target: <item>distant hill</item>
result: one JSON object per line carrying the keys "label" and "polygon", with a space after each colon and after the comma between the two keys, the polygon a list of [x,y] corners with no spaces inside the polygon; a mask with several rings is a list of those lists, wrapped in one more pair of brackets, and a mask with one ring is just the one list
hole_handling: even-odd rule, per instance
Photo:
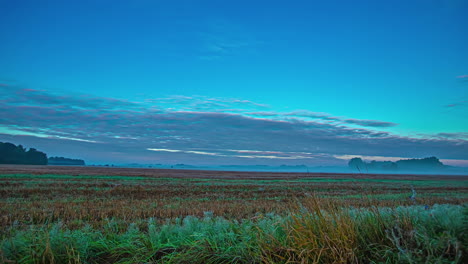
{"label": "distant hill", "polygon": [[48,165],[78,165],[83,166],[85,165],[85,161],[80,159],[73,159],[61,157],[50,157],[48,160]]}

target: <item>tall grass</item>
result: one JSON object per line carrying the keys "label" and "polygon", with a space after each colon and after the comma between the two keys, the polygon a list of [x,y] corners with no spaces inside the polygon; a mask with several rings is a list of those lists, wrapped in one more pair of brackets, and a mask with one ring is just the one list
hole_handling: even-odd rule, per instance
{"label": "tall grass", "polygon": [[273,214],[259,214],[253,218],[240,221],[215,217],[209,212],[202,217],[188,217],[169,220],[165,223],[160,223],[152,218],[128,224],[123,220],[111,219],[101,228],[95,228],[88,225],[78,229],[74,229],[60,222],[43,226],[29,226],[25,228],[12,225],[1,239],[0,263],[466,263],[468,240],[467,231],[468,211],[467,207],[456,205],[435,205],[429,208],[422,206],[413,206],[392,208],[372,207],[367,209],[328,207],[324,209],[320,204],[312,202],[302,206],[301,212],[281,216]]}

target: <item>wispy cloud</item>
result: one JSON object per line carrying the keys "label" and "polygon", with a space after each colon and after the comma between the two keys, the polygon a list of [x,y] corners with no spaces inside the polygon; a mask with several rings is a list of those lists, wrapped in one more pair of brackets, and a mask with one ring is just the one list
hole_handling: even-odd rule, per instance
{"label": "wispy cloud", "polygon": [[147,150],[159,152],[173,152],[171,153],[184,152],[180,150],[166,149],[161,149],[151,148],[147,148]]}
{"label": "wispy cloud", "polygon": [[445,106],[445,107],[452,108],[461,106],[465,106],[468,102],[468,101],[461,101],[459,102],[446,105]]}
{"label": "wispy cloud", "polygon": [[340,121],[341,119],[337,117],[330,116],[329,114],[325,113],[317,112],[313,112],[305,110],[301,110],[299,111],[295,111],[283,114],[286,116],[301,117],[316,119],[319,119],[329,121]]}
{"label": "wispy cloud", "polygon": [[[433,155],[447,159],[468,159],[468,142],[462,137],[442,133],[435,137],[410,138],[376,130],[387,127],[394,123],[334,117],[325,113],[301,111],[282,113],[263,111],[267,106],[246,100],[225,98],[211,98],[196,96],[186,97],[182,96],[151,100],[139,103],[121,100],[80,95],[71,96],[15,87],[2,87],[0,91],[0,140],[31,144],[55,155],[59,152],[76,151],[96,161],[103,158],[125,161],[133,160],[142,161],[151,160],[156,163],[168,162],[234,164],[250,162],[273,163],[277,160],[287,163],[326,164],[344,162],[333,155],[354,155],[400,157],[419,157]],[[364,126],[359,128],[354,125]]]}
{"label": "wispy cloud", "polygon": [[392,161],[394,162],[399,160],[406,159],[402,157],[381,156],[374,156],[356,155],[335,155],[336,158],[348,161],[349,160],[353,158],[362,158],[363,160],[370,161]]}
{"label": "wispy cloud", "polygon": [[276,112],[246,112],[247,115],[258,116],[266,117],[270,117],[279,116],[280,114]]}
{"label": "wispy cloud", "polygon": [[237,112],[254,111],[260,109],[266,109],[270,108],[268,105],[256,103],[248,100],[244,100],[236,98],[215,98],[203,96],[188,96],[174,95],[166,98],[146,99],[145,102],[157,108],[167,109],[171,109],[175,111],[185,111],[230,112]]}
{"label": "wispy cloud", "polygon": [[251,53],[262,42],[253,38],[249,35],[247,30],[242,28],[238,25],[225,20],[215,20],[217,21],[212,21],[202,30],[197,33],[201,42],[199,58],[205,60],[216,60],[228,56],[232,56],[246,53]]}
{"label": "wispy cloud", "polygon": [[162,152],[181,153],[193,154],[202,155],[218,156],[222,156],[221,154],[217,153],[203,151],[189,150],[184,150],[166,149],[161,149],[151,148],[147,148],[147,150],[151,151]]}
{"label": "wispy cloud", "polygon": [[364,127],[371,127],[380,128],[393,127],[399,125],[392,122],[388,122],[375,120],[355,119],[338,117],[332,116],[330,114],[319,112],[314,112],[303,110],[299,110],[301,111],[296,111],[284,113],[276,112],[252,112],[246,113],[253,116],[274,117],[283,118],[288,117],[292,117],[305,118],[315,120],[321,120],[330,123],[335,123],[356,125]]}
{"label": "wispy cloud", "polygon": [[196,150],[186,150],[164,149],[147,148],[147,150],[160,152],[183,153],[214,156],[221,157],[236,158],[259,159],[269,159],[296,160],[300,159],[304,160],[321,158],[326,157],[331,158],[330,155],[317,154],[300,152],[292,152],[270,151],[246,150],[238,150],[220,149],[216,149],[215,152],[211,152]]}
{"label": "wispy cloud", "polygon": [[439,133],[434,136],[437,136],[442,138],[453,139],[457,139],[468,140],[468,132],[460,132],[458,133]]}
{"label": "wispy cloud", "polygon": [[398,124],[390,122],[379,121],[373,120],[369,120],[351,119],[344,119],[343,122],[349,124],[354,124],[366,127],[378,127],[382,128],[387,127],[393,127],[398,125]]}

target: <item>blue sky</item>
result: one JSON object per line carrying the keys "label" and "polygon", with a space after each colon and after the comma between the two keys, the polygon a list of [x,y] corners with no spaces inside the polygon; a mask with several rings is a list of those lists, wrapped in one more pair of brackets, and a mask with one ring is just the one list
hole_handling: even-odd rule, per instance
{"label": "blue sky", "polygon": [[60,146],[67,146],[74,156],[88,158],[93,162],[133,162],[138,160],[200,164],[295,164],[326,165],[344,164],[345,158],[355,155],[376,158],[437,156],[454,164],[467,164],[468,156],[468,49],[468,2],[463,0],[383,1],[138,1],[20,1],[0,0],[0,85],[0,97],[3,116],[0,120],[0,139],[35,147],[55,155],[68,155]]}

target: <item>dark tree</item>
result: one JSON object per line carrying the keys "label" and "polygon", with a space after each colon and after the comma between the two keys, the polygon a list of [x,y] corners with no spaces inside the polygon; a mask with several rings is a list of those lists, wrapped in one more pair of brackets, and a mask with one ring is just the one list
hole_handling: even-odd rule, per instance
{"label": "dark tree", "polygon": [[427,157],[429,158],[400,160],[396,162],[396,163],[399,169],[408,170],[419,170],[436,169],[440,169],[445,167],[445,166],[438,158],[434,157]]}
{"label": "dark tree", "polygon": [[403,171],[407,170],[416,171],[433,171],[443,169],[447,167],[436,157],[427,157],[429,158],[399,160],[395,162],[387,161],[371,161],[370,163],[366,163],[360,158],[353,158],[348,162],[348,166],[352,169],[356,169],[361,172],[363,169],[377,171],[394,171],[398,170]]}
{"label": "dark tree", "polygon": [[45,153],[38,151],[34,148],[30,148],[26,153],[26,157],[25,161],[28,162],[25,164],[40,165],[47,165],[47,156]]}
{"label": "dark tree", "polygon": [[387,161],[376,161],[374,160],[367,164],[366,165],[369,170],[396,170],[397,168],[397,166],[395,162]]}
{"label": "dark tree", "polygon": [[353,158],[348,162],[348,166],[352,169],[357,169],[358,171],[362,171],[365,167],[366,165],[364,161],[360,158]]}
{"label": "dark tree", "polygon": [[84,160],[78,159],[73,159],[61,157],[50,157],[48,160],[48,164],[51,165],[85,165],[85,164]]}
{"label": "dark tree", "polygon": [[[7,143],[0,142],[0,163],[5,164],[17,164],[18,161],[22,159],[21,155],[24,155],[24,151],[21,152],[14,144],[6,142]],[[22,150],[22,145],[21,148]]]}
{"label": "dark tree", "polygon": [[47,165],[47,158],[46,154],[37,150],[33,148],[27,150],[21,145],[15,146],[14,144],[6,142],[7,143],[0,142],[0,164],[20,164],[43,165]]}

